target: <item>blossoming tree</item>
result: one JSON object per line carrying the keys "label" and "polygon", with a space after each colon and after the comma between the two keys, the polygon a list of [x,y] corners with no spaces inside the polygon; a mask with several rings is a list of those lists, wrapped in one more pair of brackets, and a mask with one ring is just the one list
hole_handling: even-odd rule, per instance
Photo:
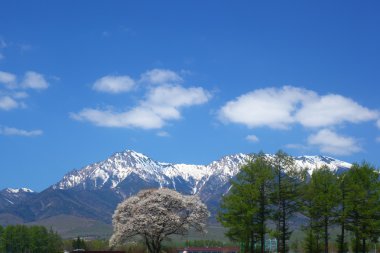
{"label": "blossoming tree", "polygon": [[140,191],[138,194],[127,199],[118,205],[113,216],[113,222],[114,232],[110,240],[110,245],[115,246],[126,242],[129,238],[139,236],[142,238],[150,253],[159,253],[161,249],[161,244],[164,239],[171,235],[183,235],[188,234],[190,227],[198,231],[204,232],[206,221],[209,215],[207,208],[200,200],[197,196],[185,196],[173,190],[163,188],[161,189],[153,189]]}

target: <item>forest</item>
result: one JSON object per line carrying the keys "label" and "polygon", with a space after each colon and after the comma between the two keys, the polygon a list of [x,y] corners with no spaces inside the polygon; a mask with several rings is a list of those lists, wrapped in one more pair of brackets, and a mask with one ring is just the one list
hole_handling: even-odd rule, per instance
{"label": "forest", "polygon": [[[376,243],[380,235],[380,183],[379,171],[369,163],[353,164],[351,169],[338,173],[326,167],[300,169],[296,167],[293,158],[280,150],[272,160],[262,153],[254,155],[231,182],[232,186],[230,192],[223,197],[218,219],[228,230],[226,236],[233,241],[241,243],[244,252],[265,252],[265,241],[268,237],[277,239],[277,251],[283,253],[288,252],[290,248],[289,242],[292,234],[296,229],[302,229],[303,237],[299,251],[310,253],[329,252],[333,247],[338,253],[351,252],[368,252],[370,243]],[[335,239],[330,236],[333,229],[339,231]],[[314,171],[309,175],[308,170]]]}

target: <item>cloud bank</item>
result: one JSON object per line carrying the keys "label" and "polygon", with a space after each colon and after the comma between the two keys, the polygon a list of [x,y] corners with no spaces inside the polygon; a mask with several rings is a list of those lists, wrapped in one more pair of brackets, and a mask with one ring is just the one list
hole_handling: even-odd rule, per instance
{"label": "cloud bank", "polygon": [[128,110],[121,110],[119,111],[107,109],[85,108],[77,113],[71,113],[72,118],[79,121],[86,121],[98,126],[107,127],[142,128],[143,129],[159,129],[165,126],[169,121],[181,119],[182,115],[182,109],[206,103],[211,98],[211,94],[206,90],[201,87],[185,87],[180,84],[175,82],[183,81],[181,77],[173,71],[154,69],[143,74],[140,81],[151,85],[144,86],[145,92],[144,98],[139,101],[138,104]]}
{"label": "cloud bank", "polygon": [[379,112],[364,107],[352,100],[341,95],[331,94],[322,96],[313,91],[290,86],[286,86],[281,88],[273,88],[259,89],[248,93],[226,103],[219,111],[219,117],[222,121],[227,122],[242,124],[250,128],[263,127],[268,127],[276,129],[285,129],[290,127],[295,124],[300,124],[305,127],[330,127],[345,123],[358,123],[378,119]]}
{"label": "cloud bank", "polygon": [[34,130],[28,131],[26,130],[9,127],[1,127],[0,125],[0,133],[1,135],[12,136],[18,136],[31,137],[38,136],[43,134],[43,131],[41,130]]}
{"label": "cloud bank", "polygon": [[25,91],[30,90],[41,90],[49,88],[49,84],[43,75],[37,72],[33,71],[27,71],[21,79],[21,81],[18,81],[18,78],[15,74],[3,71],[0,71],[0,110],[8,111],[13,109],[26,107],[23,99],[29,97],[29,94]]}
{"label": "cloud bank", "polygon": [[[356,124],[371,121],[376,121],[380,129],[379,111],[370,109],[363,106],[351,99],[338,94],[333,94],[321,95],[314,91],[291,86],[285,86],[281,88],[267,88],[255,90],[242,95],[228,102],[219,109],[218,114],[219,119],[226,123],[232,123],[244,125],[249,128],[268,127],[274,129],[289,129],[296,125],[299,125],[312,131],[318,131],[308,137],[307,144],[310,146],[315,146],[319,148],[321,152],[337,155],[347,155],[361,151],[357,139],[337,134],[333,129],[339,126],[343,126],[347,124]],[[302,144],[292,144],[293,148],[297,146],[304,147]]]}
{"label": "cloud bank", "polygon": [[132,90],[135,86],[135,81],[131,78],[128,76],[116,76],[108,75],[110,76],[105,76],[99,79],[94,83],[93,88],[95,90],[101,92],[103,92],[115,94],[128,92]]}
{"label": "cloud bank", "polygon": [[361,148],[358,146],[357,141],[353,138],[340,135],[328,129],[323,129],[314,134],[308,137],[308,144],[319,146],[322,152],[334,154],[339,155],[349,155],[361,151]]}

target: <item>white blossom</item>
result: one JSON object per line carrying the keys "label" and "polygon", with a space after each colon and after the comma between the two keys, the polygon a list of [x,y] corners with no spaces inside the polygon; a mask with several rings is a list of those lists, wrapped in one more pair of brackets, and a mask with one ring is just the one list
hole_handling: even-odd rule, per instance
{"label": "white blossom", "polygon": [[147,246],[150,253],[156,253],[160,252],[161,246],[161,242],[170,235],[183,235],[187,234],[190,228],[203,232],[205,231],[205,224],[209,214],[207,208],[200,200],[197,196],[185,196],[173,190],[163,188],[161,189],[153,189],[140,191],[138,194],[127,199],[118,205],[113,216],[113,222],[114,232],[110,240],[110,245],[113,246],[124,243],[127,239],[136,236],[141,236]]}

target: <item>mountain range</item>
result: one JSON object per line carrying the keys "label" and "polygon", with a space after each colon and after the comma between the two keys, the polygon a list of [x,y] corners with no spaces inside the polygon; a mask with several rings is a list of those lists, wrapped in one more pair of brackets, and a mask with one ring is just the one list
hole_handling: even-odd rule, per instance
{"label": "mountain range", "polygon": [[[238,173],[241,166],[245,164],[250,154],[237,154],[225,156],[207,165],[174,164],[156,161],[140,153],[130,150],[126,150],[114,154],[107,159],[87,166],[81,169],[72,171],[67,174],[59,181],[41,192],[36,193],[26,188],[18,189],[5,189],[0,192],[0,224],[23,223],[43,223],[47,220],[51,221],[57,218],[85,219],[110,225],[113,212],[119,202],[143,189],[165,187],[176,190],[184,194],[197,194],[208,207],[213,217],[218,208],[221,197],[228,192],[230,185],[229,181]],[[300,168],[308,168],[310,175],[314,169],[324,165],[337,172],[349,169],[351,164],[327,156],[301,156],[294,157],[296,165]]]}

